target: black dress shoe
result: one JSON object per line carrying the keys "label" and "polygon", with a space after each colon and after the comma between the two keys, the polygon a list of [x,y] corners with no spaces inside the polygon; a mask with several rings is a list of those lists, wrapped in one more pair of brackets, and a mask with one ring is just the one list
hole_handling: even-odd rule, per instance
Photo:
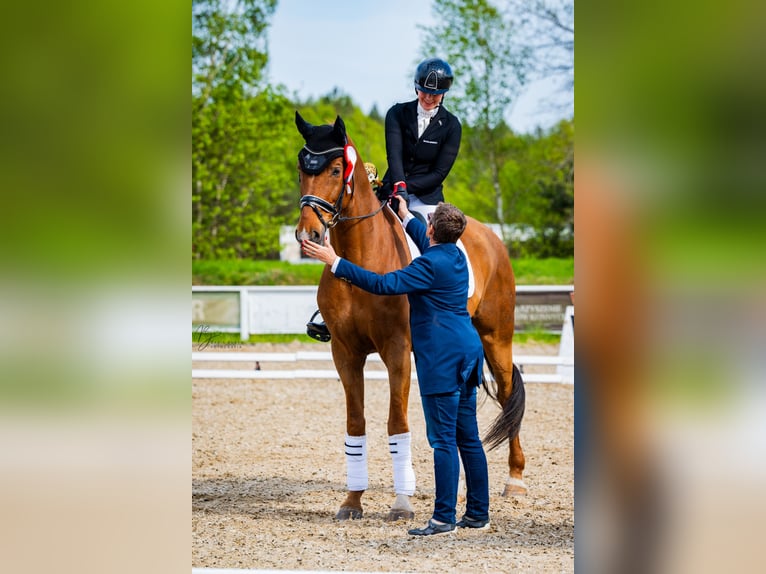
{"label": "black dress shoe", "polygon": [[440,534],[445,534],[454,532],[456,528],[456,524],[437,524],[432,520],[430,520],[424,528],[408,530],[408,534],[414,536],[424,536]]}
{"label": "black dress shoe", "polygon": [[482,520],[476,520],[466,516],[464,516],[457,524],[457,528],[467,528],[471,529],[484,530],[489,529],[490,525],[490,519]]}

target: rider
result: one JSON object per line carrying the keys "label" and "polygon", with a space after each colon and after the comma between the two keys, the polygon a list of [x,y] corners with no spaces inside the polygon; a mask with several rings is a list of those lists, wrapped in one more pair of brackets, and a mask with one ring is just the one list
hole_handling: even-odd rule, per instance
{"label": "rider", "polygon": [[[383,200],[395,195],[404,198],[412,212],[425,222],[440,201],[444,201],[443,184],[455,161],[460,147],[462,129],[459,120],[443,106],[444,94],[450,89],[454,77],[450,65],[443,59],[431,58],[423,61],[417,66],[414,76],[414,84],[417,100],[393,105],[386,114],[385,129],[388,170],[384,176],[378,196]],[[396,200],[392,206],[396,210]]]}

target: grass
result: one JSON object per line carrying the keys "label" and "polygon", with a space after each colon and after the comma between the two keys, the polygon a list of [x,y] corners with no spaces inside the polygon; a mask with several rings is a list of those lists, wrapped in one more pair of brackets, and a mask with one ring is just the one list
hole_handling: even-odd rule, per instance
{"label": "grass", "polygon": [[296,264],[281,261],[221,260],[192,260],[192,285],[213,285],[222,286],[245,285],[314,285],[318,284],[324,265],[312,263]]}
{"label": "grass", "polygon": [[574,257],[567,258],[550,258],[544,259],[522,258],[513,260],[512,263],[517,285],[568,285],[574,283]]}
{"label": "grass", "polygon": [[[193,261],[192,260],[192,285],[232,286],[237,285],[318,285],[324,265],[312,263],[296,264],[280,261],[220,260]],[[574,279],[574,259],[571,257],[567,258],[532,259],[528,258],[517,259],[512,262],[517,285],[561,285],[572,284]]]}
{"label": "grass", "polygon": [[[239,333],[208,333],[203,342],[198,334],[192,332],[192,344],[200,344],[209,343],[209,346],[221,345],[235,347],[241,344],[272,343],[277,344],[296,342],[303,343],[320,343],[304,334],[273,334],[251,335],[247,342],[241,341]],[[517,331],[514,335],[514,342],[521,344],[559,344],[561,335],[543,330],[530,330],[528,331]]]}
{"label": "grass", "polygon": [[272,343],[277,344],[290,343],[295,341],[301,343],[319,343],[305,334],[270,334],[250,335],[248,341],[244,342],[240,339],[240,333],[207,332],[202,339],[197,332],[192,332],[192,344],[203,344],[208,343],[212,346],[217,345],[235,346],[240,344]]}
{"label": "grass", "polygon": [[560,344],[561,338],[560,334],[544,330],[534,329],[536,330],[518,331],[514,332],[513,342],[520,344]]}

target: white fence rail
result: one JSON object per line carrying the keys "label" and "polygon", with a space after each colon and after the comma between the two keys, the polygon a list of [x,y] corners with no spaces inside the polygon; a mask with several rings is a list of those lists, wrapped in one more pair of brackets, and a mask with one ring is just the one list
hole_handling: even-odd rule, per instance
{"label": "white fence rail", "polygon": [[[208,332],[239,332],[241,340],[248,341],[251,334],[305,334],[308,320],[317,308],[316,300],[317,286],[192,286],[192,328],[202,336]],[[571,304],[570,295],[573,290],[573,285],[545,286],[522,285],[516,287],[516,328],[520,329],[529,326],[540,326],[555,331],[560,330],[566,306]]]}
{"label": "white fence rail", "polygon": [[[252,363],[252,366],[236,369],[192,369],[192,378],[209,379],[245,379],[260,380],[283,379],[339,379],[336,369],[309,369],[263,370],[260,363],[287,363],[320,361],[332,362],[332,355],[328,352],[266,353],[248,352],[192,352],[192,362]],[[538,355],[516,355],[513,361],[523,369],[528,366],[540,366],[557,367],[558,373],[524,373],[523,378],[526,383],[549,383],[572,384],[574,379],[568,374],[574,364],[574,356]],[[386,380],[388,376],[386,369],[365,369],[365,378],[369,380]],[[378,353],[368,355],[367,363],[383,363]],[[416,380],[415,368],[412,368],[412,380]],[[490,376],[488,370],[485,375]]]}

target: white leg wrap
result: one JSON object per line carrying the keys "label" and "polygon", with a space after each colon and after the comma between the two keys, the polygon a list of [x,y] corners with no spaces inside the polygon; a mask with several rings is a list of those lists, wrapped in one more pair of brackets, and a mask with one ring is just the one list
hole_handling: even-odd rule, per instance
{"label": "white leg wrap", "polygon": [[350,491],[363,491],[368,489],[368,473],[366,436],[353,437],[346,434],[344,447],[345,451],[347,471],[347,489]]}
{"label": "white leg wrap", "polygon": [[526,489],[528,487],[527,486],[523,480],[521,479],[514,478],[509,476],[506,481],[506,485],[520,486]]}
{"label": "white leg wrap", "polygon": [[411,448],[411,432],[389,436],[389,448],[392,458],[395,494],[411,496],[414,494],[416,486],[416,479],[412,463]]}

